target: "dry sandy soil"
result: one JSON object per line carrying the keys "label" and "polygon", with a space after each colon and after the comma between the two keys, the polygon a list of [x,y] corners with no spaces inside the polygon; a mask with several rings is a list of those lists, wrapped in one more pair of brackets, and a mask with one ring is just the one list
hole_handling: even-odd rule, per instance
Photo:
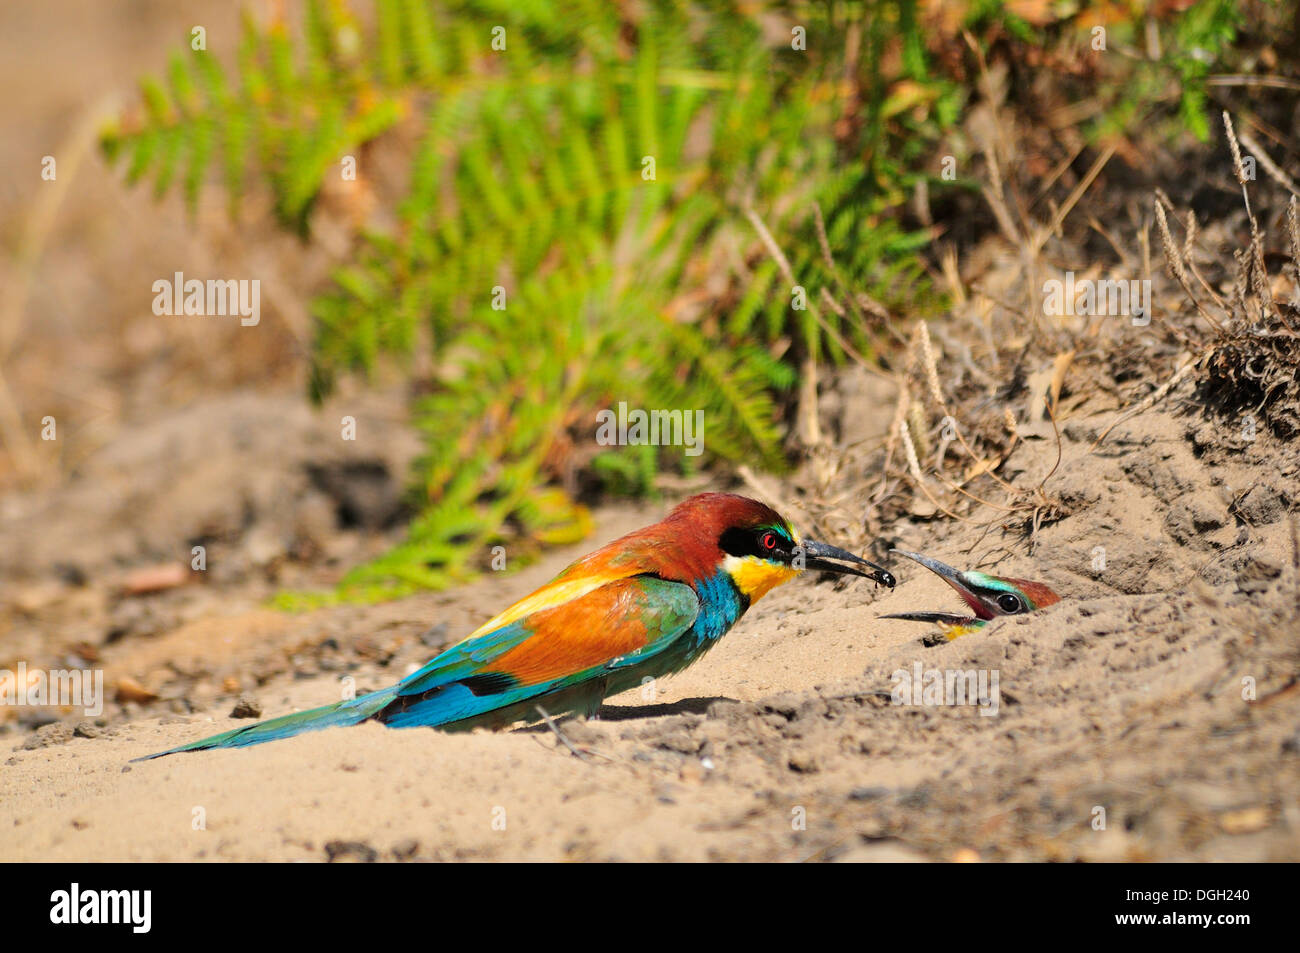
{"label": "dry sandy soil", "polygon": [[[1300,558],[1285,502],[1297,498],[1297,463],[1265,438],[1233,451],[1207,451],[1204,420],[1152,412],[1123,425],[1095,454],[1087,450],[1098,429],[1085,420],[1065,428],[1064,461],[1053,483],[1072,513],[1041,531],[1035,557],[1006,557],[984,570],[1046,581],[1067,597],[1054,607],[939,646],[925,646],[926,626],[875,618],[889,611],[956,607],[956,596],[928,572],[900,560],[896,591],[802,578],[768,595],[699,665],[654,689],[611,699],[597,720],[560,724],[570,749],[545,727],[463,735],[362,725],[236,751],[202,752],[131,765],[129,759],[225,729],[240,691],[269,715],[335,700],[346,672],[362,691],[392,681],[498,608],[544,581],[572,555],[563,552],[523,571],[374,608],[332,608],[293,617],[260,609],[205,615],[153,638],[124,638],[103,649],[107,678],[136,677],[186,715],[115,705],[102,726],[73,719],[14,735],[14,753],[0,765],[0,823],[3,859],[286,860],[360,859],[829,860],[1293,860],[1300,856],[1300,699],[1294,626],[1300,599]],[[998,672],[998,707],[892,705],[893,672],[925,668]],[[978,532],[904,524],[891,542],[964,565]],[[607,539],[656,517],[653,508],[602,511],[596,539]]]}

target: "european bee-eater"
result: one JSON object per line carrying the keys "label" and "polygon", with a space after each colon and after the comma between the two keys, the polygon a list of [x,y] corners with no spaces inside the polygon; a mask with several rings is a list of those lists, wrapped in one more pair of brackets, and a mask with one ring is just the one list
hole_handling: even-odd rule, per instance
{"label": "european bee-eater", "polygon": [[962,572],[940,561],[912,552],[892,550],[919,563],[939,576],[958,592],[973,612],[974,616],[938,611],[909,612],[886,615],[879,617],[938,623],[944,638],[949,641],[978,630],[994,619],[1002,616],[1029,613],[1058,602],[1061,598],[1047,586],[1037,582],[1012,578],[1002,578],[974,571]]}
{"label": "european bee-eater", "polygon": [[545,714],[594,713],[604,698],[684,669],[717,642],[758,598],[807,569],[868,577],[891,588],[896,581],[884,568],[836,547],[800,537],[789,522],[763,503],[737,495],[710,493],[689,497],[658,523],[622,537],[570,565],[550,583],[514,604],[394,686],[335,704],[242,727],[147,757],[201,749],[242,747],[328,727],[375,720],[392,727],[435,727],[452,730],[482,726],[501,727]]}

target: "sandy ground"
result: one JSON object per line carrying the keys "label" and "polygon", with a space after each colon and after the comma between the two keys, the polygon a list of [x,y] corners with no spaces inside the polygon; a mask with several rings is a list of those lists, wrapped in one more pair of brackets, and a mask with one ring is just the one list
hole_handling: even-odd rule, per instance
{"label": "sandy ground", "polygon": [[[1087,454],[1088,425],[1068,428],[1059,491],[1075,512],[1041,531],[1036,556],[1003,557],[984,570],[1047,581],[1068,598],[1040,614],[1001,621],[984,632],[930,648],[925,627],[875,616],[916,608],[956,608],[956,597],[936,577],[900,561],[896,591],[802,578],[768,595],[704,661],[644,697],[638,692],[611,699],[598,720],[560,725],[573,753],[545,728],[465,735],[365,726],[317,733],[245,750],[204,752],[131,765],[128,759],[227,728],[231,696],[191,692],[195,715],[131,710],[88,739],[57,723],[26,737],[0,768],[0,859],[280,860],[366,859],[783,860],[1031,859],[1040,860],[1293,860],[1300,856],[1300,704],[1293,628],[1300,594],[1293,531],[1275,497],[1295,492],[1295,461],[1261,481],[1257,447],[1220,455],[1194,452],[1197,422],[1154,413],[1125,425],[1098,454]],[[262,611],[191,624],[159,639],[131,640],[104,661],[108,673],[149,671],[149,661],[191,652],[190,667],[247,674],[283,652],[291,669],[324,641],[384,637],[381,661],[350,664],[360,691],[391,681],[432,653],[418,636],[440,621],[434,642],[451,639],[545,579],[571,556],[561,552],[525,571],[370,609],[339,608],[292,616]],[[892,673],[922,669],[998,672],[998,707],[891,704]],[[268,716],[338,698],[338,673],[299,678],[285,670],[253,693]],[[895,542],[964,565],[977,528],[965,527],[939,543],[925,526],[908,525]],[[609,538],[656,516],[653,507],[602,513],[597,538]],[[1095,569],[1096,545],[1106,548],[1106,569]]]}

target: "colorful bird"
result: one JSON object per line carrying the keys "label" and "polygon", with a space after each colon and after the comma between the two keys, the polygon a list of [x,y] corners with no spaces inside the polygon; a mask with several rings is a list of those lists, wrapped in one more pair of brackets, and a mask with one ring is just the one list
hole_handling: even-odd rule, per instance
{"label": "colorful bird", "polygon": [[976,615],[972,616],[938,611],[909,612],[880,616],[886,618],[937,623],[941,628],[943,637],[949,641],[978,630],[994,619],[1002,616],[1029,613],[1058,602],[1061,597],[1041,583],[1021,579],[997,577],[974,571],[961,572],[946,564],[920,554],[899,550],[891,550],[919,563],[938,575],[957,591]]}
{"label": "colorful bird", "polygon": [[892,589],[895,578],[882,567],[833,546],[800,537],[788,521],[763,503],[737,495],[710,493],[689,497],[658,523],[622,537],[570,565],[550,583],[511,606],[396,685],[349,700],[228,731],[145,758],[186,751],[247,746],[329,727],[375,720],[392,727],[437,727],[448,730],[505,726],[518,721],[577,712],[593,715],[605,697],[685,669],[720,639],[758,598],[807,569],[867,577]]}

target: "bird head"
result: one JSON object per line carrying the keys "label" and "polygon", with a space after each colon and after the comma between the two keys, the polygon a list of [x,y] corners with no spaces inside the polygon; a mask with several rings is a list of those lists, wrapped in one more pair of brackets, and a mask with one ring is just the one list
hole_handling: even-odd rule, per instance
{"label": "bird head", "polygon": [[788,521],[770,507],[758,501],[737,495],[710,493],[692,497],[678,506],[667,522],[672,523],[679,519],[694,532],[703,534],[709,540],[716,562],[751,602],[802,572],[812,570],[865,577],[891,588],[896,584],[894,576],[882,567],[837,547],[801,536]]}
{"label": "bird head", "polygon": [[931,570],[956,590],[974,615],[934,611],[910,612],[886,615],[881,617],[940,624],[949,640],[982,627],[990,621],[1003,616],[1029,613],[1058,602],[1061,597],[1044,584],[1028,580],[998,577],[975,571],[962,572],[940,561],[920,554],[899,550],[892,550]]}

